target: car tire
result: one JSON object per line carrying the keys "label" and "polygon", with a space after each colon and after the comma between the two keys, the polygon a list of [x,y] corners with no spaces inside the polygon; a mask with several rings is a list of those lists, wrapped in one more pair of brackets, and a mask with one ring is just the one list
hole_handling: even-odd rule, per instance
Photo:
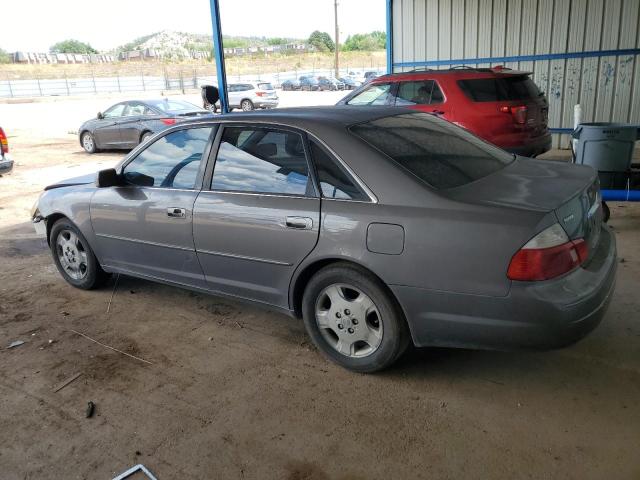
{"label": "car tire", "polygon": [[60,219],[52,226],[50,234],[50,248],[55,264],[63,278],[74,287],[86,290],[94,289],[104,284],[109,276],[101,267],[87,240],[75,225],[67,219]]}
{"label": "car tire", "polygon": [[349,263],[337,263],[324,268],[312,277],[305,289],[302,301],[302,312],[306,329],[313,342],[326,357],[345,368],[356,372],[367,373],[379,371],[393,364],[409,345],[410,339],[408,328],[401,309],[384,284],[375,276],[363,269]]}
{"label": "car tire", "polygon": [[98,150],[96,147],[95,138],[91,132],[86,131],[81,134],[81,143],[83,148],[87,153],[92,154],[97,152]]}
{"label": "car tire", "polygon": [[602,201],[603,217],[603,222],[606,223],[609,221],[610,217],[610,209],[608,205],[605,201]]}
{"label": "car tire", "polygon": [[243,111],[251,111],[255,109],[254,105],[252,101],[248,99],[243,99],[240,105],[240,106]]}
{"label": "car tire", "polygon": [[145,143],[150,137],[154,135],[154,133],[149,131],[143,133],[140,139],[140,144]]}

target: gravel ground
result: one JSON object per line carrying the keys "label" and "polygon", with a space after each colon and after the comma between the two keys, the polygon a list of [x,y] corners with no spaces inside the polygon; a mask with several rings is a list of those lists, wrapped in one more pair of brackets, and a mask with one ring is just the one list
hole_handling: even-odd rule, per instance
{"label": "gravel ground", "polygon": [[[120,99],[89,99],[0,106],[0,122],[8,130],[16,171],[0,180],[0,479],[108,479],[138,463],[143,463],[160,479],[235,479],[512,478],[639,479],[640,471],[640,207],[632,204],[612,205],[612,226],[616,230],[621,260],[615,297],[603,322],[589,337],[571,347],[547,353],[509,353],[443,349],[412,350],[394,368],[377,375],[355,375],[326,362],[308,342],[301,322],[249,306],[125,277],[99,291],[83,292],[66,285],[56,271],[45,244],[34,235],[27,215],[41,188],[54,180],[109,166],[122,157],[120,153],[83,154],[74,136],[66,134],[82,120]],[[88,401],[96,404],[94,418],[84,418]],[[98,345],[73,331],[81,333],[132,356]],[[80,372],[79,378],[56,392],[55,388]],[[21,347],[5,348],[14,340],[26,341]]]}

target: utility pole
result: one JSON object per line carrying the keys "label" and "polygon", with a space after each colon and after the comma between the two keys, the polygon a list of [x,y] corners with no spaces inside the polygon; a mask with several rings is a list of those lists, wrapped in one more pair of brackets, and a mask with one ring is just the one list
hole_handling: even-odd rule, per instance
{"label": "utility pole", "polygon": [[338,0],[334,0],[335,25],[335,78],[337,79],[340,77],[339,72],[339,37],[338,14]]}

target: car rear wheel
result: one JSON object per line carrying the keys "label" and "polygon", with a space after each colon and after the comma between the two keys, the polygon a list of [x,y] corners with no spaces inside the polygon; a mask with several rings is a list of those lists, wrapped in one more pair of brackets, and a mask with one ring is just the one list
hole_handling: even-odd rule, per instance
{"label": "car rear wheel", "polygon": [[97,150],[94,136],[89,132],[84,132],[81,137],[81,142],[83,147],[86,152],[92,154],[96,152]]}
{"label": "car rear wheel", "polygon": [[406,349],[409,344],[409,335],[407,326],[400,308],[381,282],[373,275],[355,266],[348,264],[335,264],[321,270],[311,279],[304,292],[302,304],[303,316],[306,328],[313,342],[326,357],[347,369],[364,373],[378,371],[391,365]]}
{"label": "car rear wheel", "polygon": [[141,144],[146,142],[153,134],[152,132],[145,132],[141,137],[140,142]]}
{"label": "car rear wheel", "polygon": [[241,103],[241,109],[244,111],[250,111],[254,110],[254,104],[248,99],[243,99]]}
{"label": "car rear wheel", "polygon": [[74,287],[87,290],[96,288],[103,284],[109,275],[101,267],[87,241],[78,229],[68,219],[60,219],[53,225],[50,235],[50,248],[57,268],[65,280]]}

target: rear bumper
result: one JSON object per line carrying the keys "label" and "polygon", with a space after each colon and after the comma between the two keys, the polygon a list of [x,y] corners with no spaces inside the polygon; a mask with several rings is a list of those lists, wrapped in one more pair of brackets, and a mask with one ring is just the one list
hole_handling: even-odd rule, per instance
{"label": "rear bumper", "polygon": [[526,157],[534,157],[550,150],[552,145],[552,138],[550,133],[545,134],[532,140],[527,141],[524,145],[512,146],[505,146],[497,145],[505,150],[514,154]]}
{"label": "rear bumper", "polygon": [[0,160],[0,175],[5,174],[11,173],[13,169],[14,163],[14,161],[6,157],[5,157],[1,159]]}
{"label": "rear bumper", "polygon": [[279,103],[279,99],[277,98],[275,99],[267,99],[255,100],[254,104],[256,108],[275,108],[277,107]]}
{"label": "rear bumper", "polygon": [[597,250],[588,264],[558,279],[542,282],[513,282],[511,290],[506,297],[477,296],[433,291],[403,286],[390,286],[405,312],[414,342],[418,346],[440,346],[507,350],[528,349],[542,350],[562,347],[574,343],[592,331],[602,320],[614,291],[617,265],[615,239],[608,227],[604,226]]}

